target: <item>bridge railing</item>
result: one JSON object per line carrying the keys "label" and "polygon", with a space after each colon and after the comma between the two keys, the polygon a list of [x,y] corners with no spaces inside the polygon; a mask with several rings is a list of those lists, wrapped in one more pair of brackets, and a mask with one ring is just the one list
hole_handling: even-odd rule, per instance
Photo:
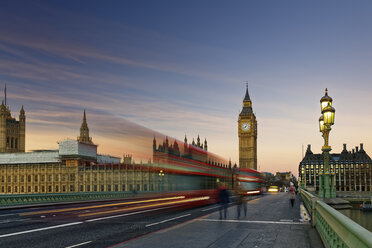
{"label": "bridge railing", "polygon": [[324,245],[328,248],[331,247],[347,247],[370,248],[372,247],[372,233],[339,212],[310,193],[304,190],[301,190],[301,196],[306,207],[311,214],[312,218],[312,223],[315,227],[320,235]]}
{"label": "bridge railing", "polygon": [[[136,195],[131,192],[83,192],[79,193],[59,193],[37,194],[16,194],[10,195],[6,194],[0,195],[0,208],[3,207],[17,206],[28,205],[40,204],[55,203],[87,201],[112,200],[124,198]],[[149,192],[143,193],[137,192],[141,194],[151,193],[153,192]]]}

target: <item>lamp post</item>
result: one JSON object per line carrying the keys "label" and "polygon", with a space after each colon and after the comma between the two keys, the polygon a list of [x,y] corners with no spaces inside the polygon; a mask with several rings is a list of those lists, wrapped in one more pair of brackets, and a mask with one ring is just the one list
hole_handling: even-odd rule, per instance
{"label": "lamp post", "polygon": [[164,191],[164,178],[165,174],[162,169],[161,171],[160,169],[159,176],[160,181],[159,185],[161,190],[159,191]]}
{"label": "lamp post", "polygon": [[[319,119],[319,128],[322,135],[324,139],[324,144],[322,148],[324,159],[324,165],[323,170],[319,170],[319,197],[324,198],[335,198],[336,194],[335,195],[334,180],[334,173],[330,171],[329,164],[329,153],[331,150],[331,146],[329,146],[329,134],[331,130],[331,126],[334,124],[335,110],[332,106],[332,98],[328,96],[328,91],[326,88],[325,92],[325,96],[322,97],[320,101],[321,105],[321,111],[322,115]],[[330,182],[330,177],[332,178],[331,183]]]}

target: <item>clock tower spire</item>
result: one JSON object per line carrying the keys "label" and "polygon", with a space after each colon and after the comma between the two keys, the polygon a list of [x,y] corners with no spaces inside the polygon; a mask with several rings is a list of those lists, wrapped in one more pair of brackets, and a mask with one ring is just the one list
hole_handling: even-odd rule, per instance
{"label": "clock tower spire", "polygon": [[246,85],[246,92],[245,96],[243,100],[243,107],[241,112],[238,118],[238,126],[239,148],[239,168],[248,168],[252,169],[257,170],[257,122],[254,112],[253,114],[252,103],[249,95],[248,88],[248,82]]}

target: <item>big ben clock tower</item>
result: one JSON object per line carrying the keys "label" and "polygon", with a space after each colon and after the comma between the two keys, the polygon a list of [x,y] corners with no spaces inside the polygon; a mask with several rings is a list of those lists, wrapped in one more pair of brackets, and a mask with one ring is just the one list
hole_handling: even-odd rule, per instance
{"label": "big ben clock tower", "polygon": [[257,121],[252,109],[252,103],[248,91],[248,83],[247,85],[246,92],[245,96],[243,100],[243,107],[241,113],[239,114],[238,125],[239,147],[239,168],[248,168],[252,169],[257,170]]}

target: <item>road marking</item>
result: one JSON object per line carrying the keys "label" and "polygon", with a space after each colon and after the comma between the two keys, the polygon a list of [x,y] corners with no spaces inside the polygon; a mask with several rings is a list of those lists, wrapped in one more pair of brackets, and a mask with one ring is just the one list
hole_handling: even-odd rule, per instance
{"label": "road marking", "polygon": [[136,212],[129,213],[117,215],[104,217],[92,219],[90,219],[83,222],[92,222],[102,220],[116,218],[126,216],[133,215],[141,213],[149,212],[163,209],[171,208],[173,206],[170,206],[166,207],[154,209],[145,210]]}
{"label": "road marking", "polygon": [[293,220],[286,219],[282,219],[282,220],[279,221],[281,222],[293,222]]}
{"label": "road marking", "polygon": [[30,220],[30,218],[25,218],[27,219],[20,219],[14,220],[10,219],[10,220],[1,221],[0,224],[6,223],[13,222],[23,221]]}
{"label": "road marking", "polygon": [[173,206],[168,206],[166,207],[158,208],[129,213],[119,215],[103,217],[94,219],[86,220],[87,221],[69,223],[60,225],[41,228],[30,230],[19,232],[7,234],[0,235],[0,239],[1,238],[12,236],[29,233],[46,230],[52,229],[69,226],[80,224],[87,222],[92,222],[101,220],[108,219],[116,218],[126,216],[138,214],[148,212],[155,211],[163,209],[171,208]]}
{"label": "road marking", "polygon": [[19,214],[3,214],[5,215],[0,215],[0,217],[6,216],[17,215]]}
{"label": "road marking", "polygon": [[296,222],[290,222],[272,221],[259,221],[241,220],[228,220],[210,219],[201,219],[198,221],[202,221],[219,222],[228,222],[245,223],[250,223],[267,224],[281,224],[298,225],[303,225],[308,223]]}
{"label": "road marking", "polygon": [[81,224],[84,222],[75,222],[71,223],[63,224],[60,225],[52,226],[41,228],[40,228],[29,230],[18,232],[6,234],[0,235],[0,238],[2,238],[6,237],[19,235],[29,233],[41,231],[52,229],[60,228],[63,227],[75,225]]}
{"label": "road marking", "polygon": [[146,227],[147,227],[163,223],[173,220],[181,218],[188,216],[192,215],[191,214],[187,214],[185,215],[184,215],[168,219],[158,222],[146,225]]}
{"label": "road marking", "polygon": [[[220,205],[206,209],[200,211],[207,211],[213,209],[218,208],[221,206]],[[234,205],[234,203],[229,203],[228,205],[229,207]]]}
{"label": "road marking", "polygon": [[261,197],[257,198],[256,198],[247,202],[252,203],[253,203],[259,200]]}
{"label": "road marking", "polygon": [[71,248],[83,245],[87,244],[92,242],[93,241],[89,241],[85,242],[78,244],[66,247],[67,248]]}
{"label": "road marking", "polygon": [[206,211],[220,207],[221,206],[214,206],[216,207],[212,207],[207,209],[202,210],[202,211]]}

